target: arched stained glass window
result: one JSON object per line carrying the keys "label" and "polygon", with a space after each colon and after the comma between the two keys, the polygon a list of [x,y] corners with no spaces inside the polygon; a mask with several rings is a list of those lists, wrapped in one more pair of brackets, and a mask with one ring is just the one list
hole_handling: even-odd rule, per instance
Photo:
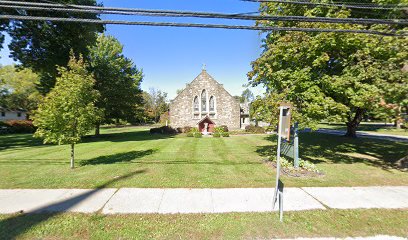
{"label": "arched stained glass window", "polygon": [[201,111],[207,111],[207,101],[206,94],[206,90],[203,90],[201,94]]}
{"label": "arched stained glass window", "polygon": [[193,104],[194,111],[197,112],[199,111],[199,101],[198,96],[195,96]]}
{"label": "arched stained glass window", "polygon": [[213,111],[211,112],[215,111],[215,105],[214,98],[215,97],[211,96],[209,102],[209,111]]}

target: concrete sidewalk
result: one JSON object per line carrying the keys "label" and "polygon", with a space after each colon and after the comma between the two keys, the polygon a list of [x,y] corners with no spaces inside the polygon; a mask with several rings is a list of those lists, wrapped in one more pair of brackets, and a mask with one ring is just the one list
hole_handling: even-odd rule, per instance
{"label": "concrete sidewalk", "polygon": [[[273,188],[240,188],[218,189],[184,189],[130,188],[110,189],[28,189],[0,190],[0,214],[8,214],[20,212],[72,212],[91,213],[100,211],[104,214],[158,213],[162,214],[177,213],[216,213],[239,212],[269,212],[278,210],[272,208]],[[341,209],[370,208],[408,208],[408,186],[402,187],[350,187],[284,188],[284,211],[290,211],[312,210],[332,208]]]}

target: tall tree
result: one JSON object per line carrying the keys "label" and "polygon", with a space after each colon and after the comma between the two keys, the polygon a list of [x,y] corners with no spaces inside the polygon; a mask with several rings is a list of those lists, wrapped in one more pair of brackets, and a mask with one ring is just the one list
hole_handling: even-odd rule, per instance
{"label": "tall tree", "polygon": [[[262,84],[266,87],[269,94],[284,94],[284,100],[294,103],[298,121],[304,126],[314,126],[321,120],[331,118],[341,119],[346,122],[347,128],[346,136],[356,137],[356,130],[365,113],[380,101],[382,92],[381,84],[388,84],[389,82],[381,72],[385,67],[399,72],[402,67],[404,61],[403,55],[395,51],[386,52],[394,48],[400,49],[398,38],[371,35],[357,34],[286,32],[271,32],[266,35],[264,42],[264,51],[260,57],[252,63],[253,70],[248,74],[252,85]],[[335,8],[298,6],[270,3],[261,4],[262,15],[298,15],[322,17],[337,17],[346,18],[351,16],[351,11],[343,8]],[[257,24],[268,26],[285,26],[335,28],[339,28],[337,24],[321,23],[274,23],[261,21]],[[379,30],[391,30],[384,26],[374,25],[370,27]],[[357,25],[347,25],[347,28],[360,29],[364,27]]]}
{"label": "tall tree", "polygon": [[18,108],[22,108],[26,110],[30,113],[37,108],[39,102],[41,98],[41,96],[36,88],[36,84],[38,81],[38,76],[29,69],[18,69],[13,65],[7,65],[9,66],[0,67],[0,89],[3,89],[3,101],[0,105],[6,106],[13,109]]}
{"label": "tall tree", "polygon": [[101,96],[95,105],[103,112],[103,117],[96,124],[96,130],[95,134],[99,135],[99,125],[105,123],[111,123],[120,119],[132,122],[136,117],[141,105],[143,101],[142,93],[140,86],[143,76],[142,71],[137,69],[133,62],[128,58],[123,55],[123,47],[119,41],[113,37],[102,34],[98,37],[96,44],[90,48],[90,55],[89,59],[90,65],[90,71],[93,73],[96,80],[95,89],[99,91]]}
{"label": "tall tree", "polygon": [[[88,46],[96,42],[97,32],[102,32],[104,28],[102,25],[92,24],[84,24],[64,22],[41,21],[12,21],[8,29],[8,32],[12,38],[9,47],[14,60],[20,62],[23,67],[30,68],[41,77],[38,87],[43,94],[47,93],[54,86],[56,77],[58,72],[56,66],[67,66],[70,56],[71,49],[77,58],[81,54],[86,57],[89,51]],[[79,18],[98,19],[98,15],[93,13],[54,12],[30,10],[19,11],[19,15],[36,16],[42,16],[70,18],[75,17]],[[54,2],[58,3],[69,4],[96,5],[96,0],[55,0]],[[34,2],[36,0],[28,0]]]}
{"label": "tall tree", "polygon": [[168,111],[169,107],[167,101],[167,93],[160,90],[154,88],[150,88],[148,93],[144,94],[145,100],[146,109],[156,123],[160,120],[160,115]]}
{"label": "tall tree", "polygon": [[48,93],[33,117],[34,121],[34,125],[38,127],[35,136],[44,139],[44,143],[71,144],[71,168],[74,168],[74,163],[75,155],[74,148],[75,144],[79,142],[81,138],[93,128],[95,121],[98,115],[98,111],[95,105],[99,93],[94,89],[95,80],[87,70],[82,58],[77,60],[72,56],[68,64],[68,68],[60,67],[58,69],[60,75],[57,79],[55,87]]}
{"label": "tall tree", "polygon": [[241,95],[240,101],[241,103],[246,102],[252,102],[254,100],[254,96],[250,89],[248,88],[244,90]]}

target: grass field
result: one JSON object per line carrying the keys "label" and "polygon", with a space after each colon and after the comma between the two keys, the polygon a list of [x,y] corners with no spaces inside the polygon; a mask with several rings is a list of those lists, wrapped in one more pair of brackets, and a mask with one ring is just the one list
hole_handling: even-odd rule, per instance
{"label": "grass field", "polygon": [[[192,187],[196,188],[247,187],[274,187],[275,171],[261,161],[268,155],[274,155],[276,150],[276,137],[268,135],[254,135],[234,136],[227,138],[203,138],[199,139],[182,136],[173,137],[160,135],[150,135],[145,128],[120,128],[118,129],[104,129],[102,137],[94,138],[89,137],[76,146],[76,158],[77,166],[73,171],[69,167],[69,146],[46,145],[26,134],[0,136],[0,188],[85,188],[108,187]],[[348,139],[343,137],[314,133],[301,133],[300,138],[300,158],[313,161],[325,175],[317,178],[301,178],[283,177],[285,186],[359,186],[382,185],[408,185],[408,174],[389,167],[392,163],[406,155],[408,150],[408,143],[384,141],[368,139]]]}
{"label": "grass field", "polygon": [[[396,129],[395,127],[391,126],[385,126],[382,124],[365,123],[361,123],[358,128],[358,131],[362,132],[373,133],[377,133],[393,135],[402,136],[408,136],[408,130],[404,129]],[[318,125],[319,128],[329,129],[346,131],[347,127],[343,124],[323,124],[323,123]]]}
{"label": "grass field", "polygon": [[306,237],[350,237],[384,235],[388,235],[404,237],[408,236],[408,210],[387,210],[371,209],[369,210],[335,210],[295,212],[286,212],[284,216],[284,223],[280,223],[277,213],[246,213],[212,214],[168,215],[112,215],[108,216],[97,214],[88,215],[84,214],[45,214],[23,215],[0,215],[0,235],[5,239],[260,239]]}

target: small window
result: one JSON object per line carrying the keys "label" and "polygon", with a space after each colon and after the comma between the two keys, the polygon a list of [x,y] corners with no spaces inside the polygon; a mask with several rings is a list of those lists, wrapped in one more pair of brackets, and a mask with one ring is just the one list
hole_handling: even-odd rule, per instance
{"label": "small window", "polygon": [[242,118],[242,123],[245,123],[245,118]]}
{"label": "small window", "polygon": [[21,117],[22,116],[21,112],[18,112],[17,115],[17,117]]}
{"label": "small window", "polygon": [[6,113],[5,112],[1,112],[1,116],[4,117],[5,117]]}
{"label": "small window", "polygon": [[203,90],[201,96],[201,102],[202,106],[201,107],[201,111],[205,112],[206,110],[207,112],[207,101],[206,92],[207,91]]}
{"label": "small window", "polygon": [[215,105],[214,98],[215,97],[211,96],[209,102],[209,111],[213,111],[211,112],[215,111]]}
{"label": "small window", "polygon": [[198,112],[199,110],[199,102],[198,97],[197,95],[194,99],[193,107],[195,112]]}

